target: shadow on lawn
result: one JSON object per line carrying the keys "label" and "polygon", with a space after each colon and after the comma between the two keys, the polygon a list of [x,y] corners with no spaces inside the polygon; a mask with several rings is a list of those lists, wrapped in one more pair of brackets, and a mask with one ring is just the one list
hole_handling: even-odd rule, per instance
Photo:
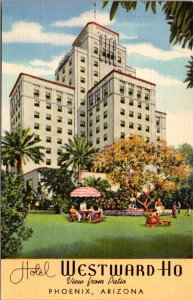
{"label": "shadow on lawn", "polygon": [[192,248],[191,241],[187,240],[187,238],[182,235],[175,235],[175,237],[167,236],[161,238],[161,244],[158,236],[153,242],[152,239],[147,237],[143,239],[136,237],[110,239],[109,237],[102,239],[96,239],[89,242],[79,241],[74,243],[68,244],[56,245],[48,249],[46,247],[34,250],[33,253],[27,251],[23,253],[22,257],[39,258],[128,258],[192,258]]}

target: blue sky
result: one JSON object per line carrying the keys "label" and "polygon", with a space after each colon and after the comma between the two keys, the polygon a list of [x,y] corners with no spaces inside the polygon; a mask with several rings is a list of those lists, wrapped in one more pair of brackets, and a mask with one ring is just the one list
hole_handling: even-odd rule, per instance
{"label": "blue sky", "polygon": [[[53,80],[55,70],[59,61],[66,52],[71,49],[71,44],[86,23],[94,20],[94,1],[83,1],[73,0],[69,1],[57,0],[22,0],[5,0],[3,4],[3,100],[3,130],[9,129],[9,93],[19,73],[23,72],[46,78]],[[185,66],[193,52],[187,49],[182,50],[180,45],[173,46],[169,44],[169,39],[170,31],[164,15],[158,7],[156,16],[149,10],[146,14],[143,4],[139,3],[136,10],[128,13],[120,8],[114,21],[110,23],[109,16],[109,5],[104,9],[102,9],[102,2],[96,0],[96,22],[113,30],[120,33],[120,43],[124,45],[127,49],[127,61],[128,65],[137,68],[137,76],[157,83],[156,91],[157,109],[167,113],[167,139],[168,143],[176,146],[182,143],[187,142],[193,145],[193,136],[190,130],[193,126],[193,89],[186,90],[186,86],[183,82],[186,72]]]}

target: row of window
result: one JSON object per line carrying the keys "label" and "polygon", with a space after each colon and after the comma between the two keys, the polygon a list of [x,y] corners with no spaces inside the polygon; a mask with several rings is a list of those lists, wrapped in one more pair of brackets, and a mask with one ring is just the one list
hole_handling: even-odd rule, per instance
{"label": "row of window", "polygon": [[[107,118],[108,114],[108,112],[106,111],[104,111],[103,116],[104,119]],[[96,117],[96,123],[100,122],[100,117],[98,114]],[[94,125],[93,124],[93,120],[90,120],[89,123],[90,126]]]}
{"label": "row of window", "polygon": [[[128,94],[129,96],[133,96],[134,94],[134,84],[130,84],[126,85],[126,83],[122,81],[120,81],[120,85],[119,90],[121,94],[125,94],[126,92],[126,86],[128,86]],[[137,99],[141,99],[143,95],[142,91],[142,87],[138,86],[137,85],[137,89],[136,91],[137,95]],[[146,89],[144,91],[144,98],[146,101],[150,100],[150,90]]]}
{"label": "row of window", "polygon": [[[34,118],[39,119],[40,117],[40,113],[36,111],[34,113]],[[51,120],[52,119],[52,115],[50,114],[46,114],[46,120]],[[61,116],[57,116],[57,122],[63,123],[62,122],[62,117]],[[68,124],[70,124],[71,123],[72,125],[72,119],[68,119]],[[72,111],[69,111],[69,114],[72,114]]]}
{"label": "row of window", "polygon": [[[35,88],[33,91],[33,97],[36,98],[40,98],[40,89]],[[56,94],[56,99],[58,103],[61,103],[63,98],[63,96],[62,92]],[[47,100],[51,100],[52,98],[52,94],[51,89],[50,91],[46,91],[45,95],[45,99]],[[67,97],[67,103],[68,105],[72,105],[72,97]],[[38,102],[39,100],[36,101],[36,102],[38,106]]]}

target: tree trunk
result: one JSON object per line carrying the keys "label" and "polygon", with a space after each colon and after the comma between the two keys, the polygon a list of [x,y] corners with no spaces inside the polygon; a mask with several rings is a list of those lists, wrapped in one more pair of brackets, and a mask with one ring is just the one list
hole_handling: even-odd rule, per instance
{"label": "tree trunk", "polygon": [[22,167],[23,159],[21,155],[20,155],[17,162],[17,173],[22,173]]}
{"label": "tree trunk", "polygon": [[81,183],[81,164],[78,164],[78,183]]}

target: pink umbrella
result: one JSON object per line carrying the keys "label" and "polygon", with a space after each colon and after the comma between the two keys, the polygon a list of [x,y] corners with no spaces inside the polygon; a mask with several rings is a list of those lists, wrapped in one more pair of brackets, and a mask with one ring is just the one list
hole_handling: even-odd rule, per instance
{"label": "pink umbrella", "polygon": [[70,196],[73,197],[100,197],[101,195],[101,193],[99,191],[92,187],[81,187],[77,188],[71,192]]}

